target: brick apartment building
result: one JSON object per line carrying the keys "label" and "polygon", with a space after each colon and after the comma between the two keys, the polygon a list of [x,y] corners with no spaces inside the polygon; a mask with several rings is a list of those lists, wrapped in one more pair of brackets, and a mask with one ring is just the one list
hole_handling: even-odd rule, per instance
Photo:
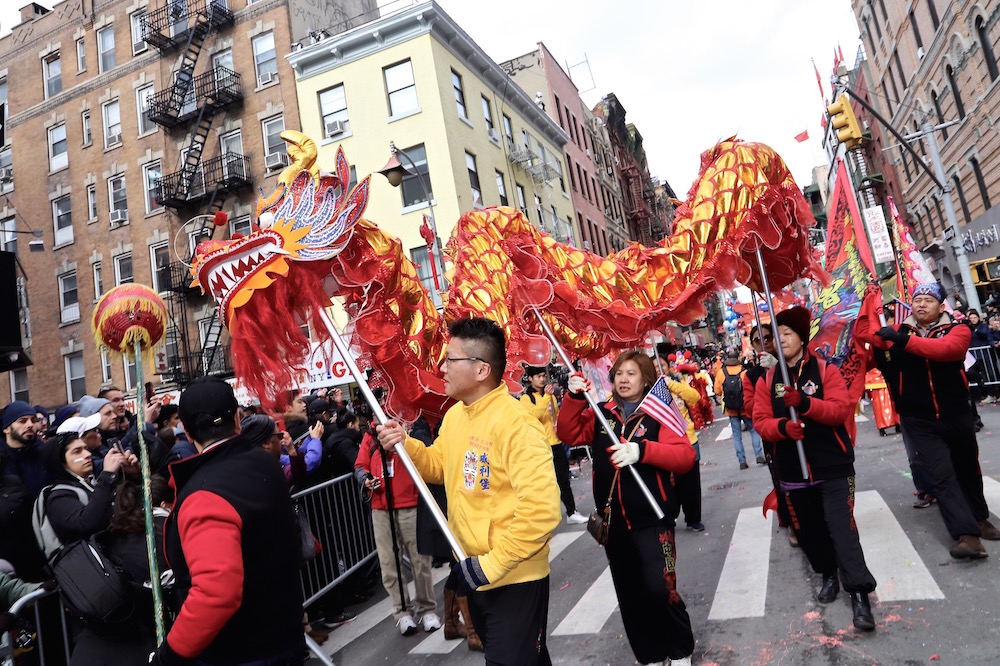
{"label": "brick apartment building", "polygon": [[[205,372],[225,374],[230,366],[226,338],[214,316],[214,302],[191,288],[186,264],[198,239],[247,232],[258,188],[269,193],[286,161],[281,130],[300,128],[294,77],[285,57],[297,43],[318,39],[378,15],[374,0],[324,3],[320,8],[305,0],[65,0],[48,9],[33,3],[21,10],[21,23],[0,41],[0,103],[7,96],[7,141],[0,152],[0,175],[0,249],[16,249],[22,268],[22,340],[35,364],[9,373],[10,382],[0,382],[0,404],[14,397],[53,407],[111,384],[135,391],[135,369],[129,363],[114,362],[94,344],[90,323],[93,306],[101,294],[115,285],[132,281],[154,287],[167,301],[171,318],[162,362],[144,372],[158,384],[181,384]],[[229,213],[229,226],[215,229],[205,218],[218,209]],[[31,232],[41,232],[43,252],[27,251]]]}

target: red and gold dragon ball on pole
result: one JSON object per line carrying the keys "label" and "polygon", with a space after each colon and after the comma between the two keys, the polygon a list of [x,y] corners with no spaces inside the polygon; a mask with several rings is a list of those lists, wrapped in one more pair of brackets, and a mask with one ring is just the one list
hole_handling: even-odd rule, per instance
{"label": "red and gold dragon ball on pole", "polygon": [[162,299],[149,287],[139,284],[123,284],[110,290],[101,297],[93,311],[92,327],[97,343],[115,354],[131,356],[137,348],[145,355],[151,355],[152,350],[163,337],[168,321],[167,309]]}
{"label": "red and gold dragon ball on pole", "polygon": [[809,208],[781,158],[767,146],[728,138],[702,155],[701,172],[675,219],[673,234],[654,248],[636,244],[605,258],[557,241],[536,229],[519,210],[495,206],[466,213],[459,219],[446,250],[451,262],[444,312],[438,311],[399,241],[362,217],[369,193],[368,177],[348,193],[349,165],[338,149],[335,175],[319,171],[314,141],[299,132],[284,131],[292,164],[284,170],[274,191],[257,199],[255,229],[245,239],[199,243],[192,272],[204,290],[213,294],[231,334],[234,368],[246,386],[271,407],[280,407],[304,371],[312,347],[296,321],[310,321],[322,344],[328,336],[316,313],[339,296],[351,318],[351,342],[362,364],[373,371],[371,384],[388,387],[387,412],[405,420],[442,414],[449,404],[439,367],[447,340],[446,322],[469,316],[489,316],[505,330],[508,343],[507,382],[516,383],[522,372],[519,362],[542,363],[550,358],[551,348],[533,311],[541,311],[559,343],[573,356],[594,359],[624,347],[642,346],[649,331],[660,328],[668,321],[689,322],[704,315],[704,301],[716,290],[760,283],[753,260],[757,248],[766,248],[770,283],[777,289],[810,272],[819,274],[809,250],[807,228],[814,223]]}

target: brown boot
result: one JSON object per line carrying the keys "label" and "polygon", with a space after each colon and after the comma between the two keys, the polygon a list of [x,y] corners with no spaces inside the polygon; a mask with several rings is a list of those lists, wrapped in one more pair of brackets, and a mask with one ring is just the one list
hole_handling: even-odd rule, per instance
{"label": "brown boot", "polygon": [[465,626],[467,634],[468,650],[483,652],[484,650],[483,645],[477,633],[469,611],[468,599],[465,595],[460,596],[456,595],[455,602],[462,616],[465,620]]}
{"label": "brown boot", "polygon": [[982,520],[977,522],[981,532],[980,539],[993,540],[993,541],[1000,540],[1000,530],[988,520]]}
{"label": "brown boot", "polygon": [[459,611],[459,607],[456,601],[455,590],[444,588],[444,636],[446,640],[465,638],[467,634],[466,626],[460,618]]}
{"label": "brown boot", "polygon": [[958,559],[978,559],[987,557],[988,555],[980,540],[980,538],[972,535],[962,535],[949,551],[952,557]]}

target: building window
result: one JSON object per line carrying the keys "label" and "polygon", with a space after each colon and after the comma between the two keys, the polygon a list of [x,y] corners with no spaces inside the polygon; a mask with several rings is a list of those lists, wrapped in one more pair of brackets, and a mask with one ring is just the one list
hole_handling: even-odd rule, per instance
{"label": "building window", "polygon": [[180,367],[180,360],[178,340],[178,333],[176,328],[168,328],[165,333],[164,340],[164,349],[166,356],[166,363],[168,370],[174,370]]}
{"label": "building window", "polygon": [[955,190],[958,196],[960,204],[966,224],[968,224],[971,220],[971,216],[961,183],[961,180],[958,174],[954,174],[952,179],[955,185]]}
{"label": "building window", "polygon": [[941,202],[939,198],[935,197],[934,199],[934,203],[938,218],[940,220],[942,232],[946,229],[949,225],[948,221],[942,211]]}
{"label": "building window", "polygon": [[96,192],[96,186],[92,184],[87,186],[88,214],[88,221],[97,220],[98,214]]}
{"label": "building window", "polygon": [[106,347],[101,346],[100,352],[102,371],[102,383],[110,383],[112,380],[112,368],[110,355]]}
{"label": "building window", "polygon": [[82,112],[81,118],[82,124],[83,145],[88,147],[92,142],[92,126],[90,112],[91,111],[87,110]]}
{"label": "building window", "polygon": [[104,294],[103,277],[102,262],[98,261],[93,264],[93,276],[95,300],[99,299]]}
{"label": "building window", "polygon": [[385,86],[388,100],[390,117],[396,116],[407,113],[419,111],[417,93],[410,60],[406,60],[397,64],[388,67],[383,70]]}
{"label": "building window", "polygon": [[199,229],[201,228],[193,230],[189,235],[189,255],[193,258],[198,244],[204,241],[210,240],[212,236],[212,228]]}
{"label": "building window", "polygon": [[462,118],[468,119],[467,111],[465,102],[463,85],[461,76],[451,69],[451,76],[458,115]]}
{"label": "building window", "polygon": [[526,205],[525,191],[522,185],[515,183],[515,187],[516,191],[518,208],[520,209],[523,214],[527,217],[528,213]]}
{"label": "building window", "polygon": [[85,369],[83,355],[82,351],[64,355],[67,393],[67,401],[71,403],[76,402],[86,394]]}
{"label": "building window", "polygon": [[121,122],[119,101],[116,99],[104,104],[102,110],[104,127],[105,149],[121,143]]}
{"label": "building window", "polygon": [[76,40],[76,48],[78,64],[78,73],[86,71],[86,50],[84,37]]}
{"label": "building window", "polygon": [[984,19],[980,15],[975,22],[975,27],[983,50],[983,54],[989,73],[991,81],[995,81],[1000,74],[990,39]]}
{"label": "building window", "polygon": [[402,192],[403,206],[405,207],[425,202],[427,199],[416,172],[422,176],[428,192],[432,192],[425,147],[422,143],[404,150],[413,162],[412,166],[407,164],[408,170],[412,170],[415,165],[415,175],[405,175],[401,182],[400,188]]}
{"label": "building window", "polygon": [[510,118],[506,114],[502,114],[502,120],[504,133],[508,140],[511,145],[513,143],[512,126]]}
{"label": "building window", "polygon": [[150,251],[152,282],[153,291],[162,292],[169,290],[171,284],[170,269],[170,251],[168,242],[164,242],[156,245],[150,246]]}
{"label": "building window", "polygon": [[887,76],[890,82],[893,92],[895,100],[898,105],[900,98],[895,78],[893,75],[891,67],[887,66],[886,68]]}
{"label": "building window", "polygon": [[938,29],[940,23],[934,2],[934,0],[927,0],[927,3],[933,27],[935,31]]}
{"label": "building window", "polygon": [[467,152],[465,154],[470,183],[473,205],[475,207],[482,207],[483,203],[479,178],[477,169],[475,157]]}
{"label": "building window", "polygon": [[205,374],[215,373],[224,371],[226,362],[224,350],[221,344],[221,324],[217,317],[199,320],[199,332],[202,351],[202,367]]}
{"label": "building window", "polygon": [[249,216],[244,216],[231,221],[230,224],[230,238],[232,238],[238,234],[245,237],[252,233],[252,224]]}
{"label": "building window", "polygon": [[127,211],[127,205],[126,184],[124,174],[118,176],[114,176],[108,179],[109,191],[109,212],[120,211]]}
{"label": "building window", "polygon": [[878,39],[881,40],[882,35],[880,26],[878,21],[873,12],[872,11],[871,19],[871,23],[874,25]]}
{"label": "building window", "polygon": [[45,98],[47,99],[61,92],[61,63],[59,54],[52,55],[43,60],[43,75],[45,83]]}
{"label": "building window", "polygon": [[562,106],[558,96],[553,94],[553,102],[557,112],[558,121],[561,128],[565,129],[563,117]]}
{"label": "building window", "polygon": [[74,236],[72,222],[71,205],[70,196],[68,195],[54,200],[52,204],[54,227],[54,243],[56,247],[73,242]]}
{"label": "building window", "polygon": [[985,211],[991,209],[991,204],[984,178],[977,157],[971,157],[969,162],[972,167],[983,202]]}
{"label": "building window", "polygon": [[[931,96],[934,108],[936,112],[939,123],[942,124],[945,122],[938,96],[936,91],[932,91]],[[948,137],[948,133],[947,128],[942,128],[943,139],[946,141]]]}
{"label": "building window", "polygon": [[17,248],[16,217],[11,217],[4,220],[0,220],[0,251],[5,251],[17,253]]}
{"label": "building window", "polygon": [[135,356],[127,354],[123,356],[123,362],[125,381],[125,390],[130,391],[135,390],[137,385],[137,373],[135,361]]}
{"label": "building window", "polygon": [[244,158],[243,153],[241,129],[221,136],[220,141],[221,153],[223,157],[222,168],[223,166],[223,174],[228,178],[232,177],[245,178],[249,178],[248,165]]}
{"label": "building window", "polygon": [[507,196],[504,176],[502,172],[496,170],[496,182],[499,195],[500,205],[503,206],[508,206],[508,200]]}
{"label": "building window", "polygon": [[[443,307],[440,294],[435,287],[434,276],[430,257],[427,246],[421,246],[410,250],[411,259],[417,270],[418,276],[423,286],[431,297],[435,307],[439,309]],[[438,277],[438,284],[445,289],[444,268],[439,255],[435,252],[434,261]]]}
{"label": "building window", "polygon": [[114,258],[115,274],[115,278],[116,286],[133,282],[133,266],[131,253],[125,253]]}
{"label": "building window", "polygon": [[60,309],[61,307],[60,323],[72,323],[80,320],[80,316],[78,296],[76,271],[72,271],[58,277],[59,287]]}
{"label": "building window", "polygon": [[162,176],[160,161],[143,166],[143,175],[144,193],[145,209],[147,214],[162,210],[163,206],[159,201],[156,195],[157,186]]}
{"label": "building window", "polygon": [[49,171],[55,171],[63,168],[68,165],[68,157],[66,141],[66,130],[65,123],[63,123],[48,129]]}
{"label": "building window", "polygon": [[906,83],[906,79],[900,59],[898,54],[898,50],[893,50],[893,58],[895,62],[897,75],[899,76],[900,84],[901,89],[905,91],[907,87]]}
{"label": "building window", "polygon": [[150,103],[154,95],[154,87],[152,83],[137,89],[137,102],[136,106],[137,110],[138,126],[140,136],[156,131],[157,127],[147,116],[150,107]]}
{"label": "building window", "polygon": [[493,119],[491,105],[488,99],[484,95],[481,99],[485,121],[488,133],[491,134],[495,131],[495,127]]}
{"label": "building window", "polygon": [[946,72],[954,99],[959,119],[964,119],[965,115],[965,111],[956,77],[953,69],[951,65],[946,66]]}
{"label": "building window", "polygon": [[140,10],[130,15],[130,19],[132,43],[132,51],[134,56],[145,51],[148,49],[148,45],[143,39],[142,20],[146,15],[146,10]]}
{"label": "building window", "polygon": [[[319,101],[321,117],[324,129],[324,136],[331,137],[349,133],[350,129],[344,84],[323,91],[319,92]],[[332,124],[339,121],[339,126]]]}
{"label": "building window", "polygon": [[257,80],[258,86],[267,85],[276,79],[278,71],[277,68],[277,60],[273,33],[267,33],[254,38],[252,43]]}
{"label": "building window", "polygon": [[265,148],[265,154],[270,155],[276,153],[285,153],[285,148],[284,140],[280,138],[280,134],[284,129],[283,116],[263,121],[262,126]]}
{"label": "building window", "polygon": [[28,387],[28,376],[26,367],[10,371],[11,383],[11,390],[12,400],[26,402],[30,402]]}
{"label": "building window", "polygon": [[99,72],[102,73],[109,71],[114,68],[116,64],[115,57],[115,43],[113,26],[109,26],[97,31],[97,38],[99,61]]}

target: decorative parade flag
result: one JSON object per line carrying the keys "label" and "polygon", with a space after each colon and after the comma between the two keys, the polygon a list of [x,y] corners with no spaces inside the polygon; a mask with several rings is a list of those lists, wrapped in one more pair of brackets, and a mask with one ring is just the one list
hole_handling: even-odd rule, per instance
{"label": "decorative parade flag", "polygon": [[677,407],[669,390],[664,377],[660,376],[637,408],[653,418],[662,426],[666,427],[679,436],[685,436],[687,431],[687,423]]}
{"label": "decorative parade flag", "polygon": [[894,303],[894,325],[900,325],[910,314],[912,309],[908,304],[897,298]]}
{"label": "decorative parade flag", "polygon": [[799,134],[794,137],[797,142],[801,143],[807,141],[809,137],[808,130],[806,130]]}
{"label": "decorative parade flag", "polygon": [[910,302],[912,289],[917,285],[937,281],[913,239],[912,229],[902,220],[891,196],[889,202],[891,215],[894,221],[893,228],[893,239],[896,247],[897,257],[897,277],[898,291],[901,299],[906,302]]}

